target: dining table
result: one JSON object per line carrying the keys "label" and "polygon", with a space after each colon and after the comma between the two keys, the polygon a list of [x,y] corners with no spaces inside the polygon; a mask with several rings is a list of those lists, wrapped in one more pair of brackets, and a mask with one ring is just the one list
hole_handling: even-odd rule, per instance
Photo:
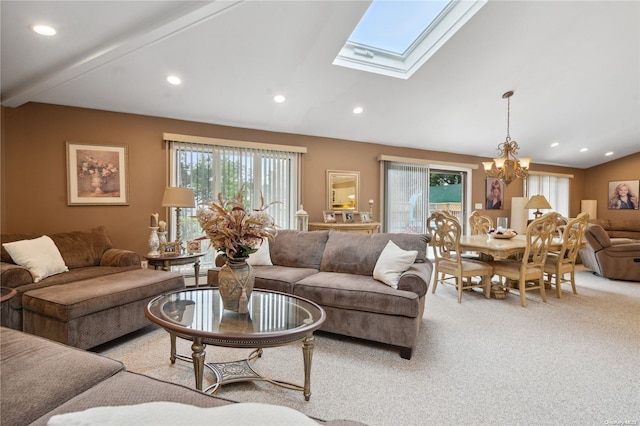
{"label": "dining table", "polygon": [[[461,236],[458,249],[462,252],[476,252],[480,253],[480,260],[486,261],[497,260],[503,260],[513,256],[521,255],[525,252],[527,244],[527,240],[525,235],[517,235],[511,238],[498,238],[487,234],[485,235],[471,235]],[[509,291],[509,288],[499,282],[494,282],[491,288],[491,296],[497,299],[504,299],[505,293]],[[563,241],[561,237],[554,237],[549,247],[549,251],[557,251],[561,250]]]}

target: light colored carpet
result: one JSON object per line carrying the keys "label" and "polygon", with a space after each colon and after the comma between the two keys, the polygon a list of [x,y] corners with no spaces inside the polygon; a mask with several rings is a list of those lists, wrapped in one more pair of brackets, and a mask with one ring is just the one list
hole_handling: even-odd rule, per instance
{"label": "light colored carpet", "polygon": [[[310,416],[326,419],[351,419],[374,425],[472,424],[476,425],[553,424],[579,425],[640,424],[640,283],[613,281],[594,276],[590,271],[580,268],[577,277],[579,295],[573,295],[567,286],[561,300],[548,290],[548,303],[543,303],[538,292],[527,293],[528,307],[522,308],[517,293],[508,294],[505,300],[486,299],[478,292],[465,292],[461,304],[456,303],[455,289],[440,285],[435,295],[429,292],[418,346],[411,360],[401,359],[396,348],[317,332],[312,371],[312,397],[306,403],[301,393],[261,382],[227,384],[218,391],[219,395],[236,401],[280,404],[297,409]],[[100,353],[123,362],[129,370],[190,386],[194,384],[192,366],[186,362],[169,363],[169,341],[166,331],[153,326],[97,349]],[[303,383],[302,353],[298,344],[265,350],[264,355],[253,364],[256,370],[268,376],[297,383]],[[232,360],[244,358],[249,351],[208,346],[207,360]],[[190,356],[190,342],[179,340],[179,352]],[[205,370],[205,383],[212,383],[213,374]]]}

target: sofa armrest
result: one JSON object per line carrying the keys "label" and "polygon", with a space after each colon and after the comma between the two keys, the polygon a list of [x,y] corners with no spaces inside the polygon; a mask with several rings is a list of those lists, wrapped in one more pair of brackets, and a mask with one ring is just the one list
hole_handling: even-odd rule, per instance
{"label": "sofa armrest", "polygon": [[433,266],[431,262],[426,262],[422,263],[415,263],[410,266],[409,269],[402,274],[398,284],[398,290],[410,291],[416,293],[419,297],[423,297],[427,292],[431,278]]}
{"label": "sofa armrest", "polygon": [[141,267],[141,259],[138,253],[129,250],[119,249],[112,249],[105,250],[100,262],[100,266],[115,266],[119,267],[128,266],[134,266],[136,265]]}
{"label": "sofa armrest", "polygon": [[629,244],[619,244],[610,246],[603,250],[608,256],[619,257],[636,257],[640,258],[640,243],[631,243]]}
{"label": "sofa armrest", "polygon": [[0,262],[0,281],[3,287],[7,287],[16,288],[24,285],[33,283],[33,278],[29,270],[21,266],[12,263],[4,262]]}

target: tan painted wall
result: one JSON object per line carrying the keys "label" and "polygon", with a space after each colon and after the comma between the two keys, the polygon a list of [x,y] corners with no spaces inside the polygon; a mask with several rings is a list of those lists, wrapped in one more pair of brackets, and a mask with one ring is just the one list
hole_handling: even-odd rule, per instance
{"label": "tan painted wall", "polygon": [[[158,211],[163,218],[168,213],[160,207],[166,176],[166,148],[162,138],[163,132],[308,147],[308,153],[303,156],[303,203],[312,221],[320,221],[325,204],[325,174],[327,169],[361,171],[361,209],[368,209],[367,199],[374,199],[376,210],[381,205],[379,194],[380,171],[377,157],[382,154],[480,165],[486,158],[300,135],[269,132],[160,118],[43,104],[28,104],[15,109],[2,107],[1,181],[1,231],[50,233],[90,228],[99,225],[105,225],[116,247],[132,249],[142,254],[147,252],[149,214]],[[68,206],[66,191],[66,141],[101,144],[127,145],[129,153],[130,206]],[[584,182],[590,182],[589,170],[533,165],[532,170],[574,174],[571,190],[572,198],[570,215],[577,215],[583,194],[590,194]],[[479,169],[473,172],[472,203],[484,203],[485,191],[484,171]],[[488,211],[493,216],[510,216],[510,197],[522,195],[522,185],[513,182],[505,191],[505,211]],[[637,172],[640,168],[640,156],[636,156],[632,164],[623,168]],[[607,174],[610,166],[604,165],[597,169],[598,176]]]}

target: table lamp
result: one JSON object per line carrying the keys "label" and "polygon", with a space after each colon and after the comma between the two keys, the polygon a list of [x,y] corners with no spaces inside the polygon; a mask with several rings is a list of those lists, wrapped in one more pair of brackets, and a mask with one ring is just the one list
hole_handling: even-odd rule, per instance
{"label": "table lamp", "polygon": [[192,188],[176,187],[166,187],[164,193],[162,203],[162,207],[176,207],[176,240],[179,244],[181,240],[180,215],[181,208],[195,208],[194,193]]}
{"label": "table lamp", "polygon": [[530,198],[524,207],[526,209],[538,209],[533,213],[535,219],[536,219],[543,214],[539,209],[550,209],[552,208],[546,198],[542,195],[536,195]]}

